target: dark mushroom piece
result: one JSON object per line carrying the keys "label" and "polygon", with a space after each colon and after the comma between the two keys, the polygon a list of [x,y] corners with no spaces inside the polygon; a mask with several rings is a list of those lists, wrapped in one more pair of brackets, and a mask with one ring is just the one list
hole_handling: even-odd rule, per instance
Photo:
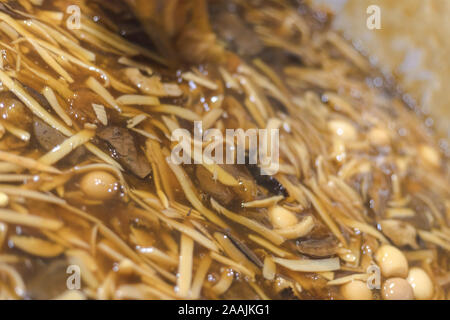
{"label": "dark mushroom piece", "polygon": [[128,129],[119,127],[111,126],[113,127],[108,127],[101,130],[97,133],[98,137],[107,142],[110,147],[111,154],[123,165],[139,178],[143,179],[151,173],[151,167],[149,162],[144,155],[136,146],[135,138]]}
{"label": "dark mushroom piece", "polygon": [[395,245],[400,247],[409,245],[412,249],[418,249],[417,238],[417,233],[415,228],[410,224],[406,222],[397,220],[387,219],[389,220],[384,220],[380,222],[381,230]]}
{"label": "dark mushroom piece", "polygon": [[306,255],[313,257],[326,257],[330,256],[335,255],[337,250],[338,244],[338,240],[334,236],[331,236],[321,239],[296,240],[296,247],[299,252]]}
{"label": "dark mushroom piece", "polygon": [[199,184],[200,188],[207,194],[211,196],[218,201],[221,205],[226,205],[230,204],[233,200],[235,196],[233,192],[232,192],[230,188],[213,179],[213,175],[202,165],[198,165],[195,169],[195,174]]}
{"label": "dark mushroom piece", "polygon": [[[33,117],[33,135],[38,143],[44,150],[48,151],[52,149],[56,146],[60,144],[67,139],[64,135],[54,128],[50,126],[40,119],[36,117]],[[74,165],[79,164],[81,160],[86,154],[88,150],[82,146],[72,151],[65,159],[67,160],[69,164]]]}

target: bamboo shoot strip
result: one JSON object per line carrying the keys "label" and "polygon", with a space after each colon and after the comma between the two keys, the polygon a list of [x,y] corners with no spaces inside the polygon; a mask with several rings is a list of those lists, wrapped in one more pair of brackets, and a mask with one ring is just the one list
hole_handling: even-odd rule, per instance
{"label": "bamboo shoot strip", "polygon": [[189,296],[191,286],[193,266],[193,259],[194,241],[189,237],[182,233],[180,246],[179,267],[179,276],[177,280],[178,291],[178,295],[185,298]]}

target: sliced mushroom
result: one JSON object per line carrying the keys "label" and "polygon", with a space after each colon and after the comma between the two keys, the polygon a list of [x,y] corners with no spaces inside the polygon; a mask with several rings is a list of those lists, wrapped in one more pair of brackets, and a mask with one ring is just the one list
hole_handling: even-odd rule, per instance
{"label": "sliced mushroom", "polygon": [[382,231],[395,245],[400,247],[408,245],[414,249],[418,249],[417,239],[416,241],[417,234],[416,229],[410,224],[406,222],[397,220],[393,220],[384,220],[380,222],[380,224]]}
{"label": "sliced mushroom", "polygon": [[[52,149],[56,146],[60,144],[67,139],[64,135],[44,122],[35,116],[33,119],[33,131],[34,137],[40,146],[46,151],[48,151]],[[71,152],[67,159],[70,164],[74,165],[80,162],[80,159],[84,157],[87,152],[85,148],[82,146],[77,148]]]}
{"label": "sliced mushroom", "polygon": [[206,193],[210,195],[220,203],[223,205],[229,205],[234,198],[234,195],[230,188],[213,179],[213,175],[202,165],[197,165],[195,171],[196,177],[197,177],[200,188]]}
{"label": "sliced mushroom", "polygon": [[336,254],[338,246],[338,240],[333,236],[329,236],[322,239],[311,239],[302,241],[298,240],[296,243],[297,250],[301,253],[309,256],[316,257],[327,257]]}
{"label": "sliced mushroom", "polygon": [[120,163],[126,167],[137,176],[142,179],[148,176],[151,172],[151,167],[144,154],[137,149],[134,138],[128,129],[113,126],[105,128],[99,131],[97,135],[102,139],[109,143],[112,155],[118,159]]}
{"label": "sliced mushroom", "polygon": [[61,133],[55,129],[51,127],[41,120],[39,118],[35,117],[33,121],[33,127],[34,135],[39,145],[47,151],[50,150],[57,145],[61,144],[65,140],[65,136]]}
{"label": "sliced mushroom", "polygon": [[[36,116],[33,116],[33,129],[34,137],[40,146],[46,151],[48,151],[52,149],[56,146],[62,143],[67,137],[54,128],[50,126]],[[43,107],[48,110],[52,109],[49,103],[45,97],[33,88],[24,85],[24,87],[33,98]],[[74,165],[80,162],[82,157],[87,153],[86,149],[82,146],[72,151],[66,160],[72,165]]]}

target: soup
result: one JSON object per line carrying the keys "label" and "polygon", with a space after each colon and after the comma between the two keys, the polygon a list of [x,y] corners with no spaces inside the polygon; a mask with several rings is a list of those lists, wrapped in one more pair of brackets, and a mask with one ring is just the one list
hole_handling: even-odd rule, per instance
{"label": "soup", "polygon": [[[327,27],[328,20],[295,1],[152,1],[79,1],[80,21],[77,25],[77,10],[66,0],[20,1],[0,3],[1,88],[0,97],[0,298],[8,299],[449,299],[450,201],[448,161],[439,148],[436,138],[415,109],[402,101],[394,83],[387,82],[354,48]],[[171,135],[180,128],[189,148],[196,143],[208,148],[213,142],[192,140],[196,123],[202,123],[201,133],[211,128],[223,134],[227,129],[276,129],[279,133],[279,164],[277,173],[265,176],[258,165],[249,163],[250,146],[245,146],[246,163],[196,163],[195,154],[183,149],[183,164],[173,163],[171,156],[178,145]]]}

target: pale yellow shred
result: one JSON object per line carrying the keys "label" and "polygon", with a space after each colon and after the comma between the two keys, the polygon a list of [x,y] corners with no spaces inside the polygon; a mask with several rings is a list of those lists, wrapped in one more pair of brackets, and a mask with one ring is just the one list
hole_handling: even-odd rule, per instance
{"label": "pale yellow shred", "polygon": [[201,117],[196,113],[188,109],[178,106],[172,105],[162,104],[160,105],[152,106],[148,109],[153,112],[164,113],[174,115],[182,119],[188,120],[191,121],[200,121]]}
{"label": "pale yellow shred", "polygon": [[384,235],[375,228],[365,223],[360,222],[342,217],[343,222],[349,227],[356,229],[362,232],[372,235],[383,243],[389,243],[389,242]]}
{"label": "pale yellow shred", "polygon": [[32,34],[27,31],[15,20],[9,15],[3,12],[0,12],[0,20],[4,21],[6,23],[11,27],[18,33],[25,37],[29,38],[33,38]]}
{"label": "pale yellow shred", "polygon": [[24,298],[26,294],[26,287],[24,281],[18,271],[15,270],[15,268],[5,263],[0,263],[0,275],[3,275],[2,279],[3,278],[9,278],[9,282],[11,283],[11,286],[17,296]]}
{"label": "pale yellow shred", "polygon": [[45,122],[67,136],[71,136],[71,131],[67,128],[50,114],[33,98],[26,91],[19,83],[13,80],[4,72],[0,70],[0,79],[4,85],[20,99],[34,114],[40,118]]}
{"label": "pale yellow shred", "polygon": [[116,110],[120,113],[122,112],[122,111],[114,97],[94,78],[90,76],[86,82],[86,85],[93,91],[96,93],[105,100],[110,107]]}
{"label": "pale yellow shred", "polygon": [[150,259],[161,264],[162,265],[168,268],[172,268],[178,266],[179,261],[175,258],[168,255],[159,249],[155,247],[141,247],[137,250],[139,251],[144,255]]}
{"label": "pale yellow shred", "polygon": [[266,256],[264,259],[263,274],[264,278],[268,280],[274,280],[276,273],[276,265],[273,260],[270,256]]}
{"label": "pale yellow shred", "polygon": [[68,99],[72,97],[73,97],[74,93],[68,88],[67,84],[57,80],[50,76],[49,74],[37,69],[29,63],[22,62],[22,63],[26,69],[27,69],[40,78],[50,87],[51,87],[63,97],[63,98]]}
{"label": "pale yellow shred", "polygon": [[61,171],[49,165],[40,162],[31,158],[15,155],[11,153],[0,151],[0,160],[8,162],[25,168],[31,170],[41,171],[60,175]]}
{"label": "pale yellow shred", "polygon": [[335,279],[327,282],[327,285],[330,286],[338,285],[342,285],[346,283],[354,281],[354,280],[367,281],[369,277],[369,274],[362,273],[364,274],[353,274],[351,275],[338,278]]}
{"label": "pale yellow shred", "polygon": [[386,211],[385,217],[388,218],[392,219],[399,218],[410,218],[415,216],[416,215],[415,211],[409,208],[387,208]]}
{"label": "pale yellow shred", "polygon": [[105,80],[105,84],[109,86],[109,78],[107,74],[101,69],[96,66],[89,63],[84,62],[81,60],[61,49],[44,41],[36,39],[37,40],[34,40],[36,43],[52,52],[56,55],[62,57],[66,59],[70,62],[79,66],[88,71],[95,72],[103,79]]}
{"label": "pale yellow shred", "polygon": [[94,53],[79,45],[73,38],[69,37],[61,32],[56,28],[51,27],[41,22],[36,20],[32,20],[33,23],[45,30],[45,32],[51,37],[48,37],[52,39],[58,43],[65,47],[72,53],[79,58],[86,61],[95,62],[96,56]]}
{"label": "pale yellow shred", "polygon": [[0,192],[3,192],[9,195],[23,197],[42,201],[57,204],[61,204],[59,205],[65,204],[65,201],[51,194],[43,193],[37,191],[25,189],[20,187],[9,185],[0,185]]}
{"label": "pale yellow shred", "polygon": [[64,247],[58,244],[53,243],[48,241],[33,237],[21,236],[14,235],[9,238],[13,243],[15,247],[28,253],[37,256],[47,258],[55,257],[61,255],[64,251]]}
{"label": "pale yellow shred", "polygon": [[83,292],[79,290],[68,290],[53,298],[53,300],[73,300],[71,301],[78,300],[87,300],[87,298]]}
{"label": "pale yellow shred", "polygon": [[131,128],[131,131],[133,131],[140,134],[141,135],[147,138],[158,142],[161,143],[161,139],[160,139],[155,135],[144,130],[139,129],[135,128]]}
{"label": "pale yellow shred", "polygon": [[19,38],[19,33],[13,28],[9,25],[3,21],[0,24],[0,30],[4,32],[7,35],[13,40],[15,40]]}
{"label": "pale yellow shred", "polygon": [[329,271],[325,271],[327,272],[320,272],[316,273],[318,274],[325,279],[329,281],[330,281],[334,280],[335,272]]}
{"label": "pale yellow shred", "polygon": [[115,100],[119,103],[125,105],[140,105],[145,106],[147,105],[151,106],[160,105],[160,100],[156,97],[144,95],[123,95],[118,98]]}
{"label": "pale yellow shred", "polygon": [[7,131],[11,134],[23,141],[29,141],[31,137],[30,133],[4,120],[0,120],[0,125]]}
{"label": "pale yellow shred", "polygon": [[[179,142],[182,147],[184,152],[197,163],[199,163],[205,167],[209,172],[215,176],[218,181],[225,185],[230,186],[238,186],[240,182],[224,169],[218,165],[211,159],[205,157],[201,158],[202,155],[201,152],[191,152],[191,146],[193,142],[190,136],[182,132],[183,136],[180,142]],[[174,130],[178,129],[178,125],[173,121],[166,117],[163,117],[163,120],[170,131],[174,132]],[[168,159],[169,162],[172,159]]]}
{"label": "pale yellow shred", "polygon": [[227,88],[233,89],[238,92],[241,92],[242,90],[237,80],[233,78],[231,74],[224,68],[223,67],[219,67],[219,72],[220,72],[223,79]]}
{"label": "pale yellow shred", "polygon": [[153,300],[157,299],[164,300],[172,300],[172,297],[144,284],[123,284],[116,288],[115,289],[113,299],[129,300]]}
{"label": "pale yellow shred", "polygon": [[26,20],[21,21],[24,27],[30,29],[30,31],[37,35],[38,37],[43,38],[47,41],[54,45],[58,45],[57,41],[51,36],[49,34],[42,26],[44,24],[40,23],[41,24],[35,23],[38,21],[34,19],[28,19]]}
{"label": "pale yellow shred", "polygon": [[40,162],[46,165],[51,165],[57,162],[66,156],[74,150],[89,141],[95,135],[95,131],[89,130],[83,130],[67,139],[61,144],[56,146],[50,151],[39,159],[39,163]]}
{"label": "pale yellow shred", "polygon": [[[8,195],[2,192],[0,192],[0,206],[1,208],[5,208],[9,203],[9,199]],[[0,234],[4,228],[4,226],[0,225]],[[2,242],[2,236],[0,235],[0,246]]]}
{"label": "pale yellow shred", "polygon": [[312,192],[305,187],[301,186],[300,187],[309,199],[323,220],[327,225],[333,233],[341,242],[341,243],[346,244],[346,240],[343,237],[337,226],[321,203]]}
{"label": "pale yellow shred", "polygon": [[186,72],[182,74],[182,78],[187,81],[191,81],[199,85],[211,90],[216,90],[218,89],[218,85],[209,79],[205,77],[196,74],[192,72]]}
{"label": "pale yellow shred", "polygon": [[128,120],[127,121],[127,128],[129,128],[130,129],[135,127],[148,118],[148,115],[144,114],[139,114]]}
{"label": "pale yellow shred", "polygon": [[191,227],[184,224],[176,221],[172,219],[167,218],[160,213],[154,209],[147,205],[136,197],[133,193],[130,193],[130,197],[140,205],[148,211],[148,213],[159,219],[165,223],[170,227],[177,230],[182,233],[184,233],[191,238],[198,242],[199,244],[212,251],[217,251],[219,250],[216,244],[208,238],[203,235]]}
{"label": "pale yellow shred", "polygon": [[50,105],[60,118],[70,127],[72,126],[72,120],[61,106],[55,94],[51,88],[47,86],[41,91],[44,96],[48,101]]}
{"label": "pale yellow shred", "polygon": [[295,260],[279,258],[274,257],[273,260],[278,264],[284,267],[294,271],[303,272],[316,272],[335,271],[340,269],[340,265],[339,258],[333,258],[313,260],[311,259]]}
{"label": "pale yellow shred", "polygon": [[219,120],[222,116],[224,112],[225,111],[219,108],[216,108],[209,111],[209,112],[204,115],[202,121],[203,129],[206,130],[212,127],[213,127],[217,120]]}
{"label": "pale yellow shred", "polygon": [[275,232],[287,239],[297,239],[303,237],[307,235],[312,231],[315,226],[315,224],[314,220],[312,216],[306,216],[303,220],[296,224],[292,226],[280,229],[275,229]]}
{"label": "pale yellow shred", "polygon": [[15,255],[6,254],[2,254],[1,256],[0,254],[0,264],[4,263],[8,264],[17,263],[21,261],[21,258],[19,256]]}
{"label": "pale yellow shred", "polygon": [[194,188],[190,180],[184,171],[181,166],[173,164],[169,158],[167,158],[166,161],[172,170],[181,186],[188,200],[193,206],[195,208],[209,220],[219,226],[223,228],[228,228],[227,224],[220,219],[215,213],[206,208],[197,196]]}
{"label": "pale yellow shred", "polygon": [[[254,112],[252,112],[252,115],[262,119],[263,123],[268,119],[269,115],[265,105],[261,98],[260,94],[257,91],[251,82],[251,80],[243,76],[239,76],[239,80],[247,95],[248,99],[250,99],[253,101],[256,108]],[[265,125],[260,126],[265,128]]]}
{"label": "pale yellow shred", "polygon": [[81,25],[81,29],[91,34],[98,39],[102,39],[102,41],[123,52],[131,56],[134,56],[140,53],[138,49],[133,45],[125,40],[121,37],[111,32],[99,25],[93,22],[88,18],[82,17],[80,25]]}
{"label": "pale yellow shred", "polygon": [[267,198],[258,200],[254,200],[249,202],[242,203],[242,207],[247,208],[263,208],[270,207],[276,204],[280,201],[284,199],[284,196],[279,195],[281,196],[274,196]]}
{"label": "pale yellow shred", "polygon": [[116,78],[110,74],[108,74],[108,77],[112,88],[119,92],[126,94],[134,94],[138,91],[137,90],[130,86],[120,81]]}
{"label": "pale yellow shred", "polygon": [[182,234],[180,244],[179,267],[179,276],[177,280],[178,294],[181,297],[187,298],[191,287],[192,276],[193,266],[193,259],[194,241],[190,238],[184,234]]}
{"label": "pale yellow shred", "polygon": [[257,222],[253,220],[237,214],[230,211],[223,207],[211,197],[211,204],[214,209],[228,218],[238,223],[259,234],[272,242],[277,245],[281,245],[286,239],[274,231]]}
{"label": "pale yellow shred", "polygon": [[109,155],[104,152],[92,143],[86,143],[85,146],[90,152],[106,163],[122,171],[123,171],[123,169],[121,165]]}
{"label": "pale yellow shred", "polygon": [[268,241],[258,236],[249,233],[248,238],[269,251],[270,251],[280,257],[284,258],[292,256],[293,255],[289,252],[282,249]]}
{"label": "pale yellow shred", "polygon": [[102,124],[106,127],[108,123],[108,119],[106,111],[104,106],[99,104],[94,104],[93,102],[92,106],[97,118],[100,122]]}
{"label": "pale yellow shred", "polygon": [[425,260],[426,261],[432,261],[436,259],[436,251],[431,249],[424,249],[422,250],[406,251],[402,251],[407,259],[407,260],[412,262],[417,261]]}
{"label": "pale yellow shred", "polygon": [[219,232],[215,232],[214,237],[218,243],[226,254],[228,256],[237,263],[241,264],[250,270],[256,273],[254,274],[259,274],[261,271],[253,262],[249,260],[245,254],[239,249],[235,245],[229,238],[228,236]]}
{"label": "pale yellow shred", "polygon": [[65,254],[69,263],[72,265],[77,265],[80,269],[83,282],[90,287],[94,289],[98,288],[100,283],[99,278],[96,274],[99,272],[99,268],[94,258],[85,251],[76,249],[66,250]]}
{"label": "pale yellow shred", "polygon": [[152,75],[153,74],[153,70],[148,66],[144,64],[140,63],[139,63],[128,58],[128,57],[123,56],[118,59],[118,61],[119,63],[130,67],[134,67],[146,72],[148,75]]}
{"label": "pale yellow shred", "polygon": [[234,273],[232,270],[225,268],[222,272],[219,281],[210,289],[218,296],[220,296],[226,292],[231,286],[233,282],[234,278]]}
{"label": "pale yellow shred", "polygon": [[[164,208],[167,209],[169,208],[169,203],[168,199],[163,190],[161,184],[161,180],[160,178],[161,174],[154,158],[148,147],[146,150],[146,154],[147,158],[151,164],[153,175],[153,179],[155,184],[156,192]],[[145,144],[148,145],[148,143]]]}
{"label": "pale yellow shred", "polygon": [[192,283],[191,290],[191,298],[194,299],[198,299],[200,296],[203,285],[208,271],[212,261],[210,255],[206,255],[206,256],[202,258],[199,264],[196,268],[196,272]]}
{"label": "pale yellow shred", "polygon": [[32,45],[44,61],[50,66],[68,82],[73,84],[74,80],[64,68],[59,65],[46,49],[42,48],[37,42],[31,39],[27,39]]}
{"label": "pale yellow shred", "polygon": [[[42,10],[38,10],[36,14],[36,16],[42,19],[50,19],[59,22],[63,20],[64,16],[63,12],[58,11]],[[41,1],[39,0],[32,0],[35,1]]]}
{"label": "pale yellow shred", "polygon": [[63,223],[61,221],[39,217],[39,216],[21,214],[17,212],[11,210],[5,209],[0,209],[0,221],[8,223],[26,226],[30,227],[46,229],[51,230],[56,230],[62,227]]}
{"label": "pale yellow shred", "polygon": [[430,232],[423,230],[418,230],[418,233],[421,238],[425,241],[430,242],[448,251],[450,251],[450,241],[446,241],[442,239],[436,235],[431,232]]}
{"label": "pale yellow shred", "polygon": [[[155,271],[151,269],[148,265],[144,267],[143,265],[139,265],[130,260],[132,263],[132,267],[135,272],[143,276],[143,281],[147,283],[147,278],[149,280],[153,287],[159,289],[170,296],[175,297],[174,290],[173,292],[173,287],[171,287],[157,276]],[[105,241],[101,241],[98,245],[98,249],[107,255],[107,256],[116,261],[122,261],[127,258],[121,254],[114,249],[107,243]]]}
{"label": "pale yellow shred", "polygon": [[332,44],[343,54],[359,68],[364,72],[368,72],[370,69],[370,65],[364,57],[360,54],[352,47],[347,43],[335,32],[330,31],[326,33],[326,39]]}
{"label": "pale yellow shred", "polygon": [[211,252],[211,258],[219,262],[232,268],[234,271],[239,272],[247,276],[252,280],[256,277],[253,271],[238,263],[234,262],[234,261],[223,256],[215,252]]}

